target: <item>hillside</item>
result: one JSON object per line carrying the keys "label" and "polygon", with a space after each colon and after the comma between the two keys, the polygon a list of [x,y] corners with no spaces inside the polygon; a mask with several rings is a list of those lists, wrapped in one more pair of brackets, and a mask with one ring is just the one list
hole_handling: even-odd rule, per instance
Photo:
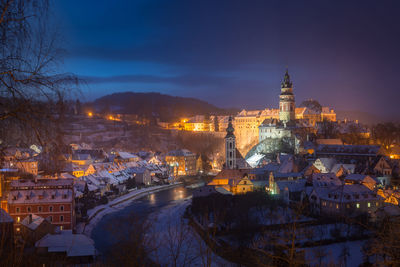
{"label": "hillside", "polygon": [[95,100],[93,103],[86,103],[97,111],[95,112],[109,112],[129,114],[137,114],[146,117],[151,117],[158,116],[163,121],[169,121],[198,114],[217,114],[219,115],[233,113],[237,112],[237,110],[226,110],[217,107],[204,101],[193,98],[179,97],[161,94],[159,93],[145,93],[126,92],[122,93],[116,93],[104,96]]}

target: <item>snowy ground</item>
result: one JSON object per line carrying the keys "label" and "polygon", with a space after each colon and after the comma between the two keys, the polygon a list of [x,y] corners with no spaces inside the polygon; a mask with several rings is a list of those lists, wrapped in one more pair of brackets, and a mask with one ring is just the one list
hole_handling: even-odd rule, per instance
{"label": "snowy ground", "polygon": [[179,185],[182,183],[175,183],[177,184],[167,185],[155,186],[132,191],[128,193],[109,202],[108,204],[96,206],[95,208],[88,210],[89,222],[85,226],[79,225],[78,230],[77,228],[78,233],[82,233],[90,237],[93,229],[98,222],[107,214],[118,211],[122,209],[130,204],[130,202],[143,196],[148,193],[148,194],[159,191],[174,187]]}
{"label": "snowy ground", "polygon": [[309,262],[310,266],[319,266],[320,258],[323,267],[333,263],[339,266],[343,266],[347,267],[358,266],[362,263],[363,259],[362,247],[365,243],[365,241],[349,241],[347,242],[337,243],[329,245],[323,246],[318,247],[320,248],[309,248],[305,249],[306,257],[307,262]]}
{"label": "snowy ground", "polygon": [[150,214],[149,219],[153,224],[154,232],[150,233],[152,240],[157,240],[157,244],[155,244],[156,250],[151,253],[151,258],[162,266],[207,266],[206,262],[211,263],[211,266],[237,266],[228,262],[215,254],[207,248],[207,246],[192,228],[187,224],[187,220],[183,219],[182,217],[186,208],[190,203],[191,197],[182,200],[178,200],[156,213]]}

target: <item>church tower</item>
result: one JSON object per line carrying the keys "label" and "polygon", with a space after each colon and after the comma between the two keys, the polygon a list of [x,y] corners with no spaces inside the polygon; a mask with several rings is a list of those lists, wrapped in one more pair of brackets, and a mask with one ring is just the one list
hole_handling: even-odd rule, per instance
{"label": "church tower", "polygon": [[279,118],[281,122],[286,123],[290,122],[295,120],[295,98],[293,92],[293,85],[290,79],[290,77],[288,73],[288,69],[286,71],[283,82],[281,84],[281,90],[279,108]]}
{"label": "church tower", "polygon": [[236,169],[236,150],[235,135],[233,134],[234,130],[232,123],[232,118],[230,115],[228,126],[226,130],[227,134],[225,138],[225,145],[226,159],[225,168],[228,169]]}

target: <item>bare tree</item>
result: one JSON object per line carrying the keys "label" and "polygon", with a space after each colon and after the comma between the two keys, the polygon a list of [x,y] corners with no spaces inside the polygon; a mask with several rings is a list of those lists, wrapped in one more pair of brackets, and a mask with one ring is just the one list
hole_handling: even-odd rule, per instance
{"label": "bare tree", "polygon": [[19,145],[19,141],[28,144],[36,143],[44,147],[44,154],[60,153],[59,148],[62,141],[61,123],[65,109],[63,104],[65,99],[70,92],[69,88],[77,86],[77,80],[71,75],[57,73],[57,64],[61,58],[62,50],[58,48],[58,34],[55,28],[49,26],[54,24],[49,21],[49,2],[45,0],[2,0],[0,5],[0,126],[1,130],[0,141],[3,148],[9,145]]}

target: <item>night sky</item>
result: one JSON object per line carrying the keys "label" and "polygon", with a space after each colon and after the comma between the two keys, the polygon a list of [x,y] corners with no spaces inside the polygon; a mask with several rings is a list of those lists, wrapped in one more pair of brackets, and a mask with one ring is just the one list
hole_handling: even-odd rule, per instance
{"label": "night sky", "polygon": [[331,106],[336,110],[356,110],[394,117],[400,112],[400,88],[399,84],[400,54],[400,1],[329,1],[325,0],[311,1],[202,0],[198,1],[149,0],[135,1],[131,0],[99,1],[56,0],[54,12],[63,34],[64,46],[68,51],[63,69],[85,79],[87,83],[81,87],[86,101],[111,93],[124,91],[147,92],[159,92],[172,95],[199,98],[221,107],[256,108],[277,107],[281,80],[287,65],[292,78],[297,102],[309,98],[317,99],[321,104]]}

